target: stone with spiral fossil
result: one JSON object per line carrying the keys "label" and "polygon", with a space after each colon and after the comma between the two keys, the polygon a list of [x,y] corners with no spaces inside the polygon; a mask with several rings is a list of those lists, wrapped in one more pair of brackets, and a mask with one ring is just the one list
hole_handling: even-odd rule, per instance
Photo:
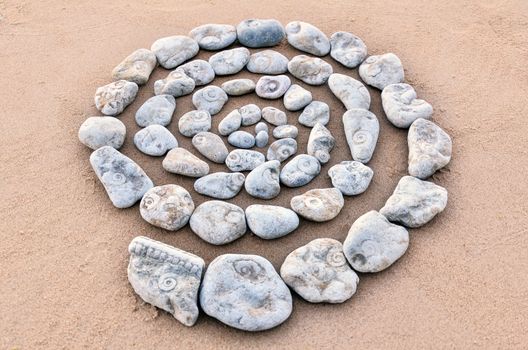
{"label": "stone with spiral fossil", "polygon": [[355,160],[364,163],[368,163],[372,158],[377,142],[379,134],[379,122],[376,116],[370,111],[363,109],[351,109],[344,113],[342,119],[345,133],[352,157]]}
{"label": "stone with spiral fossil", "polygon": [[168,152],[162,163],[163,168],[169,172],[190,177],[201,177],[207,175],[209,172],[209,167],[208,163],[200,159],[184,148],[178,147]]}
{"label": "stone with spiral fossil", "polygon": [[250,72],[258,74],[263,74],[274,75],[286,73],[287,71],[288,58],[276,51],[272,50],[264,50],[259,52],[253,53],[250,58],[246,67]]}
{"label": "stone with spiral fossil", "polygon": [[267,160],[277,160],[281,163],[293,155],[297,152],[297,141],[292,138],[284,138],[275,141],[269,146],[267,154]]}
{"label": "stone with spiral fossil", "polygon": [[139,88],[136,83],[124,80],[119,80],[97,88],[94,99],[95,105],[98,110],[105,115],[110,116],[115,116],[123,112],[125,108],[133,102],[136,97]]}
{"label": "stone with spiral fossil", "polygon": [[387,86],[391,84],[402,83],[404,79],[404,71],[401,60],[393,53],[385,53],[387,54],[369,56],[359,67],[358,71],[361,78],[364,82],[381,90],[382,90]]}
{"label": "stone with spiral fossil", "polygon": [[207,50],[219,50],[229,46],[235,42],[237,37],[235,26],[224,24],[204,24],[193,29],[189,32],[189,36],[197,42],[200,48]]}
{"label": "stone with spiral fossil", "polygon": [[271,199],[277,197],[280,192],[280,183],[279,179],[280,167],[280,162],[277,160],[270,160],[258,166],[249,173],[246,178],[245,185],[244,185],[247,193],[256,198],[267,199]]}
{"label": "stone with spiral fossil", "polygon": [[333,72],[332,66],[328,63],[320,58],[303,55],[299,55],[292,58],[288,64],[288,71],[295,77],[310,85],[322,85],[327,82],[327,81]]}
{"label": "stone with spiral fossil", "polygon": [[178,126],[179,132],[183,135],[187,137],[192,137],[201,132],[206,132],[210,130],[212,122],[210,114],[204,110],[192,110],[182,115],[178,121]]}
{"label": "stone with spiral fossil", "polygon": [[296,156],[281,169],[280,178],[281,183],[289,187],[298,187],[306,185],[316,177],[320,172],[321,166],[317,158],[306,154],[302,154]]}
{"label": "stone with spiral fossil", "polygon": [[404,83],[399,83],[386,86],[381,93],[382,105],[388,120],[395,126],[401,128],[408,128],[417,118],[430,119],[433,113],[433,108],[427,101],[418,98],[415,90],[411,85]]}
{"label": "stone with spiral fossil", "polygon": [[195,86],[199,86],[206,85],[214,80],[215,76],[215,72],[209,62],[204,60],[198,59],[186,63],[177,67],[175,71],[183,72],[190,78],[194,80]]}
{"label": "stone with spiral fossil", "polygon": [[318,122],[317,124],[315,124],[310,133],[307,146],[307,153],[312,156],[319,160],[322,164],[327,163],[330,159],[330,153],[335,145],[336,141],[328,129]]}
{"label": "stone with spiral fossil", "polygon": [[330,110],[329,106],[325,103],[320,101],[313,101],[305,107],[303,111],[298,118],[298,122],[302,125],[309,127],[314,127],[318,123],[324,126],[328,124],[330,117]]}
{"label": "stone with spiral fossil", "polygon": [[331,49],[330,56],[340,63],[349,68],[354,68],[361,64],[367,56],[367,47],[361,39],[355,35],[348,32],[340,31],[333,34],[330,39]]}
{"label": "stone with spiral fossil", "polygon": [[326,56],[330,51],[330,42],[326,35],[319,29],[312,24],[300,21],[294,21],[287,24],[285,28],[287,37],[288,43],[297,49],[318,56]]}
{"label": "stone with spiral fossil", "polygon": [[197,207],[191,217],[189,222],[191,230],[202,239],[207,242],[216,245],[221,245],[229,243],[243,236],[246,232],[246,222],[244,210],[233,204],[218,200],[205,201]]}
{"label": "stone with spiral fossil", "polygon": [[171,95],[175,97],[183,96],[189,94],[194,90],[195,86],[195,81],[190,77],[182,70],[176,69],[168,74],[166,78],[155,81],[154,86],[154,93],[157,95]]}
{"label": "stone with spiral fossil", "polygon": [[225,161],[226,166],[233,172],[250,171],[257,167],[265,162],[265,156],[261,153],[256,151],[243,149],[235,149],[229,153]]}
{"label": "stone with spiral fossil", "polygon": [[229,199],[234,197],[241,191],[245,178],[245,176],[241,173],[235,173],[217,172],[202,177],[195,181],[194,188],[198,193],[211,197],[219,199]]}
{"label": "stone with spiral fossil", "polygon": [[136,122],[140,127],[145,127],[156,124],[164,126],[169,125],[172,119],[174,111],[176,107],[176,99],[171,95],[164,94],[160,95],[154,96],[146,100],[136,112],[135,117]]}
{"label": "stone with spiral fossil", "polygon": [[227,101],[228,97],[224,90],[214,85],[210,85],[195,92],[192,97],[192,102],[197,110],[205,110],[212,116],[220,112],[224,105]]}
{"label": "stone with spiral fossil", "polygon": [[282,97],[291,85],[291,81],[289,77],[285,75],[278,75],[276,76],[262,76],[257,82],[255,90],[256,94],[260,97],[266,99],[276,99]]}
{"label": "stone with spiral fossil", "polygon": [[216,163],[224,163],[227,156],[229,152],[224,142],[221,137],[213,133],[209,132],[200,132],[193,137],[192,142],[193,146],[205,157],[210,160]]}
{"label": "stone with spiral fossil", "polygon": [[285,125],[281,125],[274,128],[272,133],[274,138],[278,139],[289,138],[293,138],[295,139],[298,135],[298,129],[296,126],[287,124]]}
{"label": "stone with spiral fossil", "polygon": [[330,177],[334,187],[339,189],[343,194],[348,196],[360,194],[366,191],[372,179],[374,173],[372,169],[360,162],[356,161],[344,161],[333,166],[328,170],[328,174]]}
{"label": "stone with spiral fossil", "polygon": [[269,106],[262,109],[262,118],[267,122],[275,126],[285,125],[288,121],[287,116],[285,112],[281,110],[271,106]]}
{"label": "stone with spiral fossil", "polygon": [[301,195],[296,196],[291,199],[290,204],[291,208],[298,214],[306,219],[318,222],[322,222],[331,220],[339,214],[344,205],[344,199],[342,194],[337,188],[328,188],[324,189],[316,189],[310,190]]}
{"label": "stone with spiral fossil", "polygon": [[244,47],[236,48],[219,52],[213,55],[209,58],[209,62],[213,68],[216,75],[230,75],[235,74],[242,70],[249,61],[250,53],[248,49]]}

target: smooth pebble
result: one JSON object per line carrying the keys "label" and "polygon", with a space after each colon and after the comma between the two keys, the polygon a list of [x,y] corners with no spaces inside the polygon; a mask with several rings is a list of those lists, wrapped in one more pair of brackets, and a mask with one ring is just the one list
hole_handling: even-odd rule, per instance
{"label": "smooth pebble", "polygon": [[239,96],[251,93],[255,91],[256,85],[254,81],[250,79],[233,79],[235,80],[230,80],[223,83],[221,87],[228,95],[235,96]]}
{"label": "smooth pebble", "polygon": [[261,131],[265,131],[267,134],[269,131],[269,129],[266,123],[264,122],[259,122],[255,127],[255,133],[257,134]]}
{"label": "smooth pebble", "polygon": [[126,127],[119,119],[111,117],[104,117],[94,116],[86,119],[79,128],[78,135],[79,140],[85,145],[94,150],[95,150],[103,146],[109,146],[118,149],[122,146],[125,140],[126,132]]}
{"label": "smooth pebble", "polygon": [[265,162],[265,157],[262,153],[255,151],[251,150],[239,149],[235,149],[229,153],[226,159],[225,164],[232,172],[250,171],[257,167]]}
{"label": "smooth pebble", "polygon": [[154,86],[154,93],[157,95],[161,95],[165,94],[170,95],[177,97],[183,96],[189,94],[194,90],[195,86],[195,81],[191,77],[187,76],[183,70],[176,69],[168,74],[166,78],[155,81]]}
{"label": "smooth pebble", "polygon": [[267,131],[260,131],[256,134],[255,139],[255,145],[259,148],[261,148],[266,147],[269,141],[269,135]]}
{"label": "smooth pebble", "polygon": [[239,108],[239,111],[241,115],[242,119],[242,124],[243,126],[247,126],[255,124],[261,120],[261,110],[257,105],[253,104],[249,104]]}
{"label": "smooth pebble", "polygon": [[215,72],[209,62],[205,61],[206,60],[197,59],[184,64],[179,66],[176,70],[177,71],[185,73],[187,76],[194,80],[196,86],[206,85],[214,80],[215,76]]}
{"label": "smooth pebble", "polygon": [[[233,204],[218,200],[210,200],[202,203],[196,208],[190,220],[190,226],[191,230],[206,242],[216,245],[221,245],[229,243],[243,236],[246,232],[246,222],[244,210]],[[206,306],[202,304],[202,307]]]}
{"label": "smooth pebble", "polygon": [[292,209],[271,205],[263,205],[255,204],[247,207],[245,211],[247,223],[250,230],[259,237],[265,239],[275,239],[286,235],[294,231],[299,225],[299,219],[296,213]]}
{"label": "smooth pebble", "polygon": [[198,193],[219,199],[229,199],[234,197],[241,191],[245,178],[245,176],[241,173],[236,173],[216,172],[197,179],[194,184],[194,188]]}
{"label": "smooth pebble", "polygon": [[178,122],[178,126],[179,132],[183,135],[187,137],[192,137],[201,132],[205,132],[210,130],[212,122],[210,114],[204,110],[193,110],[188,112],[181,116]]}
{"label": "smooth pebble", "polygon": [[274,107],[269,106],[262,109],[262,118],[267,122],[272,125],[277,126],[286,125],[288,121],[286,113]]}
{"label": "smooth pebble", "polygon": [[273,135],[276,139],[289,138],[296,138],[298,135],[298,128],[293,125],[282,125],[275,127],[273,130]]}
{"label": "smooth pebble", "polygon": [[141,152],[151,156],[162,156],[170,150],[179,146],[177,140],[169,130],[163,126],[154,124],[146,127],[138,131],[134,136],[134,144]]}
{"label": "smooth pebble", "polygon": [[192,97],[192,102],[196,109],[201,110],[206,110],[212,116],[220,112],[226,102],[227,102],[228,98],[227,94],[220,88],[214,85],[210,85],[195,92]]}
{"label": "smooth pebble", "polygon": [[176,36],[165,37],[155,41],[151,47],[151,51],[155,54],[160,65],[166,69],[170,69],[174,68],[193,57],[198,53],[199,47],[196,41],[186,36],[178,35]]}
{"label": "smooth pebble", "polygon": [[213,55],[209,58],[209,62],[214,70],[216,75],[230,75],[235,74],[242,70],[245,67],[249,60],[250,53],[247,48],[241,47],[243,48],[236,48],[219,52]]}
{"label": "smooth pebble", "polygon": [[371,99],[370,94],[366,87],[359,81],[347,75],[335,73],[330,76],[328,81],[328,85],[333,94],[341,101],[347,110],[357,108],[366,109],[370,109]]}
{"label": "smooth pebble", "polygon": [[314,157],[306,154],[302,154],[296,156],[283,167],[280,174],[280,179],[281,183],[289,187],[300,187],[306,185],[316,177],[320,173],[321,167],[319,161]]}
{"label": "smooth pebble", "polygon": [[144,127],[157,124],[159,125],[166,126],[170,124],[176,107],[176,99],[171,95],[159,95],[148,98],[135,113],[135,121],[139,126]]}
{"label": "smooth pebble", "polygon": [[255,137],[251,134],[248,132],[239,130],[232,133],[228,136],[228,142],[233,146],[239,148],[247,149],[252,148],[255,144]]}
{"label": "smooth pebble", "polygon": [[326,83],[333,71],[333,69],[331,65],[320,58],[303,55],[298,55],[291,59],[288,64],[288,71],[295,77],[310,85],[322,85]]}
{"label": "smooth pebble", "polygon": [[200,159],[184,148],[178,147],[168,152],[162,163],[163,168],[169,172],[195,178],[204,176],[209,173],[209,167],[208,163]]}
{"label": "smooth pebble", "polygon": [[125,59],[114,68],[112,72],[112,78],[115,80],[125,80],[133,82],[139,85],[146,84],[152,72],[157,64],[157,59],[155,55],[152,51],[145,49],[138,49],[125,58]]}
{"label": "smooth pebble", "polygon": [[221,120],[218,126],[218,131],[220,135],[225,136],[226,136],[232,133],[240,128],[242,122],[242,118],[240,113],[239,110],[233,110],[226,116]]}
{"label": "smooth pebble", "polygon": [[297,111],[303,108],[309,104],[312,100],[312,96],[311,92],[296,84],[292,84],[285,94],[284,93],[283,101],[285,108],[290,111]]}
{"label": "smooth pebble", "polygon": [[206,24],[197,27],[190,31],[189,36],[198,43],[199,47],[206,50],[219,50],[227,47],[234,43],[237,37],[236,28],[235,26],[224,24]]}
{"label": "smooth pebble", "polygon": [[224,142],[221,137],[213,133],[209,132],[200,132],[193,137],[192,142],[193,146],[204,156],[208,159],[216,163],[224,163],[227,156],[229,152]]}
{"label": "smooth pebble", "polygon": [[264,50],[259,52],[253,53],[250,58],[246,67],[250,72],[258,74],[265,74],[274,75],[286,73],[288,68],[287,67],[289,61],[287,57],[276,51],[272,50]]}
{"label": "smooth pebble", "polygon": [[248,19],[241,22],[237,26],[237,37],[239,42],[243,45],[251,48],[270,47],[278,44],[285,38],[285,32],[281,23],[274,19]]}
{"label": "smooth pebble", "polygon": [[324,189],[316,189],[310,190],[301,195],[296,196],[291,199],[290,204],[291,208],[298,214],[306,219],[318,222],[322,222],[331,220],[339,214],[344,205],[344,199],[342,194],[337,188],[328,188]]}
{"label": "smooth pebble", "polygon": [[327,36],[319,29],[312,24],[300,21],[294,21],[287,24],[285,28],[288,43],[296,49],[318,56],[326,56],[330,51],[330,42]]}
{"label": "smooth pebble", "polygon": [[244,185],[247,193],[256,198],[267,199],[271,199],[277,197],[280,192],[279,174],[280,170],[280,162],[276,160],[268,161],[258,166],[248,174]]}
{"label": "smooth pebble", "polygon": [[340,31],[335,33],[330,37],[331,51],[330,53],[331,57],[346,67],[351,68],[355,68],[364,61],[367,56],[367,47],[363,41],[355,35],[348,32]]}
{"label": "smooth pebble", "polygon": [[319,123],[324,126],[328,124],[330,117],[330,110],[329,106],[325,103],[320,101],[313,101],[305,107],[303,111],[300,115],[298,119],[300,124],[308,127],[312,127]]}

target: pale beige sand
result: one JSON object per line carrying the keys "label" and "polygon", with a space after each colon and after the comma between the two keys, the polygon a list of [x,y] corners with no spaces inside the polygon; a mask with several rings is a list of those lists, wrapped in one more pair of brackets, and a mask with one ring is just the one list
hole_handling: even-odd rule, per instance
{"label": "pale beige sand", "polygon": [[[527,1],[299,1],[124,1],[24,1],[0,1],[0,97],[2,112],[0,167],[0,237],[0,349],[71,348],[261,348],[287,347],[296,348],[526,348],[528,341],[528,218],[528,150],[528,17]],[[268,332],[251,334],[233,330],[202,314],[194,328],[186,328],[169,316],[144,304],[133,293],[126,279],[127,245],[134,236],[143,234],[196,253],[209,262],[217,255],[228,252],[257,253],[269,258],[277,269],[289,251],[318,237],[329,236],[343,241],[352,222],[365,211],[380,208],[406,170],[406,132],[394,129],[386,120],[380,106],[379,93],[373,91],[373,108],[381,123],[381,138],[371,165],[376,174],[368,192],[356,198],[347,198],[343,212],[328,224],[303,223],[295,233],[276,241],[263,241],[250,234],[226,247],[212,247],[198,238],[187,228],[172,235],[150,226],[140,218],[137,206],[127,210],[114,209],[88,163],[90,151],[77,141],[77,128],[88,115],[98,114],[92,103],[95,88],[108,82],[112,68],[136,48],[149,46],[158,37],[186,33],[195,26],[210,22],[235,24],[247,17],[276,18],[283,22],[300,19],[314,23],[328,34],[338,30],[352,31],[365,40],[372,54],[394,51],[403,60],[408,81],[435,107],[434,119],[454,137],[454,154],[451,164],[432,178],[450,191],[447,210],[425,227],[411,231],[411,246],[406,255],[387,272],[361,277],[358,293],[343,305],[312,305],[295,297],[293,315],[285,324]],[[138,129],[133,120],[134,111],[151,93],[154,80],[166,74],[159,69],[133,105],[120,118],[129,128],[124,152],[143,166],[157,184],[176,183],[190,187],[193,183],[162,171],[161,160],[141,155],[132,145],[132,136]],[[287,190],[273,203],[287,205],[290,197],[306,189],[331,185],[326,173],[330,165],[349,158],[340,119],[344,109],[326,88],[311,88],[316,98],[330,101],[332,116],[330,127],[339,143],[319,178],[304,189]],[[232,98],[215,123],[229,111],[257,97]],[[179,99],[175,119],[191,108],[190,97]],[[243,193],[231,201],[244,207],[255,201]],[[301,127],[300,144],[304,151],[309,129]],[[278,47],[291,57],[297,53],[284,44]],[[190,141],[177,134],[181,144],[190,148]],[[192,192],[198,204],[205,199]],[[339,73],[346,70],[333,63]],[[177,133],[175,121],[169,129]]]}

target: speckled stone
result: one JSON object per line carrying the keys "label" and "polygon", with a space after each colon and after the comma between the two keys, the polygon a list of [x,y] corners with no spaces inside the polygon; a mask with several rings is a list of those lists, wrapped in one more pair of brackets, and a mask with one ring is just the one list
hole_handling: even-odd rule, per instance
{"label": "speckled stone", "polygon": [[328,171],[328,175],[330,176],[333,186],[341,191],[345,195],[351,196],[360,194],[366,191],[372,179],[374,173],[373,173],[372,169],[358,161],[342,161],[342,162],[331,167]]}
{"label": "speckled stone", "polygon": [[242,122],[242,118],[240,113],[239,110],[232,110],[227,116],[222,119],[218,126],[218,131],[220,135],[225,136],[226,136],[232,133],[240,128]]}
{"label": "speckled stone", "polygon": [[170,95],[177,97],[183,96],[189,94],[194,90],[195,86],[195,81],[191,78],[185,74],[183,70],[176,69],[168,74],[166,78],[155,81],[154,86],[154,94],[159,95],[165,94]]}
{"label": "speckled stone", "polygon": [[329,77],[328,84],[332,92],[343,104],[347,110],[357,108],[366,109],[370,108],[371,99],[370,94],[366,87],[359,81],[349,76],[343,74],[335,73]]}
{"label": "speckled stone", "polygon": [[187,190],[180,186],[171,184],[153,187],[145,193],[140,203],[140,213],[143,219],[153,225],[171,231],[175,231],[185,226],[188,222],[194,210],[194,203],[191,196]]}
{"label": "speckled stone", "polygon": [[78,133],[78,137],[81,142],[82,143],[92,149],[95,150],[103,146],[109,146],[118,149],[123,145],[126,134],[126,127],[121,121],[116,118],[110,117],[102,117],[94,116],[86,119],[80,127]]}
{"label": "speckled stone", "polygon": [[249,104],[239,108],[239,111],[241,115],[242,119],[242,124],[243,126],[247,126],[255,124],[261,120],[261,110],[257,105],[253,104]]}
{"label": "speckled stone", "polygon": [[369,111],[364,109],[350,109],[342,117],[346,137],[351,153],[353,159],[363,163],[368,163],[372,157],[376,146],[379,133],[379,122],[375,115]]}
{"label": "speckled stone", "polygon": [[259,148],[261,148],[266,147],[269,141],[269,136],[268,132],[264,131],[261,131],[257,133],[255,137],[255,145]]}
{"label": "speckled stone", "polygon": [[243,48],[236,48],[222,51],[213,55],[209,58],[209,62],[215,71],[216,75],[230,75],[235,74],[242,70],[245,67],[249,60],[250,53],[247,48],[241,47]]}
{"label": "speckled stone", "polygon": [[299,225],[299,219],[296,213],[290,209],[271,205],[261,205],[255,204],[247,207],[245,211],[247,223],[251,231],[260,238],[267,239],[274,239],[282,237],[294,231]]}
{"label": "speckled stone", "polygon": [[284,95],[283,100],[284,105],[287,110],[292,111],[296,111],[302,109],[312,101],[312,96],[311,92],[296,84],[292,84],[289,88]]}
{"label": "speckled stone", "polygon": [[277,197],[280,192],[279,174],[280,170],[280,162],[276,160],[268,161],[258,166],[249,173],[246,178],[245,185],[244,185],[247,193],[254,197],[264,199],[271,199]]}
{"label": "speckled stone", "polygon": [[170,69],[174,68],[193,57],[198,53],[199,47],[196,41],[186,36],[177,35],[179,36],[176,36],[165,37],[157,40],[151,45],[151,51],[155,54],[160,65],[166,69]]}
{"label": "speckled stone", "polygon": [[244,210],[237,206],[223,201],[215,200],[211,200],[203,203],[196,208],[190,220],[190,226],[191,230],[206,242],[216,245],[221,245],[229,243],[241,237],[245,234],[247,229]]}
{"label": "speckled stone", "polygon": [[344,204],[344,199],[342,194],[337,188],[328,188],[326,189],[316,189],[310,190],[303,194],[292,198],[290,204],[291,208],[298,214],[306,219],[318,222],[322,222],[331,220],[339,214]]}
{"label": "speckled stone", "polygon": [[282,97],[291,85],[291,81],[289,77],[285,75],[279,75],[277,76],[262,76],[257,82],[255,91],[258,96],[262,98],[269,99],[276,99]]}
{"label": "speckled stone", "polygon": [[176,107],[176,101],[174,97],[170,95],[159,95],[148,98],[136,112],[135,117],[135,121],[139,126],[144,127],[157,124],[160,125],[165,126],[169,125]]}
{"label": "speckled stone", "polygon": [[267,160],[277,160],[281,163],[297,152],[297,143],[295,139],[291,138],[283,138],[285,139],[280,139],[273,142],[269,147],[267,153]]}
{"label": "speckled stone", "polygon": [[252,148],[255,144],[255,137],[251,134],[245,131],[244,131],[239,130],[232,133],[228,136],[228,142],[233,146],[239,148],[247,149]]}
{"label": "speckled stone", "polygon": [[119,80],[98,88],[97,88],[94,99],[96,108],[105,115],[114,116],[122,113],[125,108],[134,101],[139,88],[136,83],[123,80]]}
{"label": "speckled stone", "polygon": [[193,110],[186,113],[179,118],[178,124],[179,132],[183,135],[187,137],[192,137],[201,132],[205,132],[211,130],[211,117],[209,113],[204,110]]}
{"label": "speckled stone", "polygon": [[280,53],[276,51],[272,50],[264,50],[259,52],[253,53],[250,58],[246,67],[250,72],[258,74],[266,74],[273,75],[282,74],[287,72],[288,58]]}
{"label": "speckled stone", "polygon": [[235,79],[222,83],[221,87],[228,95],[235,96],[239,96],[251,93],[255,91],[256,84],[253,80],[249,79]]}
{"label": "speckled stone", "polygon": [[388,54],[370,56],[359,66],[359,75],[364,82],[381,90],[382,90],[389,85],[403,82],[404,78],[404,70],[400,60],[394,53],[386,53]]}
{"label": "speckled stone", "polygon": [[298,135],[298,128],[293,125],[280,125],[282,126],[278,126],[273,129],[273,135],[276,139],[289,138],[296,138]]}
{"label": "speckled stone", "polygon": [[125,80],[133,82],[139,85],[145,84],[149,80],[150,75],[157,65],[157,61],[156,57],[152,51],[145,49],[138,49],[125,58],[121,63],[116,66],[112,72],[112,76],[113,80]]}
{"label": "speckled stone", "polygon": [[305,22],[298,21],[294,21],[287,24],[285,28],[288,42],[292,46],[297,49],[318,56],[326,56],[330,51],[330,43],[327,37],[323,32],[313,25]]}
{"label": "speckled stone", "polygon": [[235,42],[237,38],[236,28],[234,26],[225,24],[206,24],[197,27],[190,31],[189,36],[198,43],[199,47],[206,50],[219,50],[229,46]]}
{"label": "speckled stone", "polygon": [[257,134],[261,131],[265,131],[267,134],[269,131],[269,129],[266,123],[264,122],[259,122],[255,127],[255,133]]}
{"label": "speckled stone", "polygon": [[408,128],[417,118],[430,119],[433,113],[433,107],[427,102],[421,99],[417,99],[416,93],[414,89],[411,85],[403,83],[387,85],[383,90],[381,95],[383,107],[388,120],[395,126],[401,128]]}
{"label": "speckled stone", "polygon": [[340,31],[333,34],[330,39],[331,49],[330,56],[346,67],[351,68],[355,68],[364,61],[367,56],[367,47],[361,39],[355,35],[348,32]]}
{"label": "speckled stone", "polygon": [[134,145],[143,153],[153,156],[162,156],[170,150],[174,148],[178,147],[178,142],[171,132],[163,126],[159,125],[151,125],[138,131],[134,137]]}
{"label": "speckled stone", "polygon": [[210,85],[195,92],[192,98],[192,102],[196,109],[201,110],[206,110],[212,116],[220,112],[225,103],[227,102],[228,98],[227,94],[220,88],[214,85]]}
{"label": "speckled stone", "polygon": [[204,156],[208,159],[216,163],[224,163],[227,156],[229,152],[224,142],[221,137],[213,133],[209,132],[200,132],[193,137],[192,142],[193,146]]}
{"label": "speckled stone", "polygon": [[320,101],[313,101],[305,107],[303,111],[300,115],[298,119],[300,124],[308,127],[312,127],[319,123],[324,126],[328,124],[330,117],[330,110],[329,106],[325,103]]}
{"label": "speckled stone", "polygon": [[237,25],[237,37],[240,43],[245,46],[250,48],[269,47],[279,44],[285,38],[285,32],[283,26],[279,21],[272,19],[248,19],[241,22]]}
{"label": "speckled stone", "polygon": [[241,191],[245,178],[245,176],[241,173],[236,173],[216,172],[202,177],[195,181],[194,188],[198,193],[219,199],[229,199],[234,197]]}
{"label": "speckled stone", "polygon": [[185,64],[179,66],[176,70],[184,73],[189,77],[194,80],[196,86],[206,85],[213,81],[215,77],[215,73],[211,65],[205,60],[198,59],[189,62]]}
{"label": "speckled stone", "polygon": [[163,168],[169,172],[194,178],[204,176],[209,173],[209,165],[204,161],[200,159],[184,148],[178,147],[168,152],[162,163]]}
{"label": "speckled stone", "polygon": [[308,140],[307,151],[308,154],[315,157],[321,164],[327,163],[330,159],[330,153],[334,147],[336,143],[335,139],[327,128],[318,122],[312,129]]}
{"label": "speckled stone", "polygon": [[315,157],[304,154],[296,156],[283,167],[280,174],[280,179],[281,183],[289,187],[300,187],[306,185],[316,177],[320,173],[321,167],[319,161]]}
{"label": "speckled stone", "polygon": [[269,106],[262,109],[262,118],[267,122],[270,124],[275,126],[286,125],[288,121],[287,118],[286,113],[274,107]]}
{"label": "speckled stone", "polygon": [[265,162],[265,156],[261,153],[256,151],[250,150],[240,149],[236,149],[231,151],[227,157],[225,163],[228,168],[233,172],[250,171],[257,167]]}
{"label": "speckled stone", "polygon": [[292,58],[288,64],[288,71],[295,77],[310,85],[321,85],[326,83],[333,71],[333,69],[331,65],[320,58],[303,55],[299,55]]}

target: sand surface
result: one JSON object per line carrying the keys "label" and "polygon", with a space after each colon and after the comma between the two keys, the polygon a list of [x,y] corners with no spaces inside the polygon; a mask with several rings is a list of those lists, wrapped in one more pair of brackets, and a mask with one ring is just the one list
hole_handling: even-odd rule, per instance
{"label": "sand surface", "polygon": [[[0,98],[1,104],[0,201],[0,349],[75,348],[143,349],[182,348],[359,348],[525,348],[528,341],[528,203],[528,124],[528,2],[524,1],[297,1],[156,1],[0,1]],[[277,18],[283,23],[298,19],[316,24],[329,35],[338,30],[352,31],[365,41],[371,54],[394,51],[403,61],[407,79],[435,108],[434,120],[453,136],[454,152],[451,164],[432,178],[450,191],[448,209],[423,228],[412,230],[409,252],[391,268],[376,275],[362,275],[357,295],[343,305],[312,305],[295,296],[293,316],[279,328],[254,335],[231,329],[202,314],[196,326],[188,329],[166,314],[142,303],[129,286],[126,275],[128,242],[137,235],[146,235],[202,256],[208,263],[219,254],[231,252],[262,254],[278,268],[288,252],[320,236],[343,240],[352,222],[366,211],[380,208],[406,170],[406,132],[393,128],[382,113],[379,92],[372,90],[372,109],[381,121],[381,137],[371,165],[376,174],[367,194],[346,199],[346,207],[335,220],[321,225],[303,221],[298,231],[277,241],[264,241],[250,234],[232,244],[217,248],[202,241],[187,228],[171,234],[144,223],[136,207],[125,210],[114,209],[88,163],[90,151],[77,141],[77,129],[87,116],[99,114],[92,103],[95,88],[109,82],[111,69],[136,48],[148,47],[159,37],[186,33],[197,25],[211,22],[235,24],[248,17]],[[133,118],[136,109],[152,94],[153,82],[167,73],[159,68],[133,104],[120,117],[129,130],[123,152],[137,161],[157,184],[176,183],[191,188],[192,181],[163,172],[160,159],[139,154],[131,140],[138,128]],[[332,116],[329,127],[339,141],[330,161],[315,182],[299,190],[285,190],[273,203],[287,205],[291,196],[312,188],[330,186],[326,172],[331,165],[350,158],[340,119],[345,109],[326,87],[310,88],[316,98],[330,103]],[[214,122],[214,126],[228,111],[247,103],[281,106],[281,100],[267,103],[252,95],[231,100]],[[178,134],[176,119],[191,108],[190,97],[180,98],[171,128],[185,148],[191,141]],[[244,207],[256,201],[243,193],[230,201]],[[309,129],[301,127],[300,150],[304,152]],[[277,48],[291,57],[298,53],[284,44]],[[348,71],[327,57],[338,73]],[[206,199],[192,192],[197,204]],[[290,113],[291,120],[296,122],[298,113]]]}

